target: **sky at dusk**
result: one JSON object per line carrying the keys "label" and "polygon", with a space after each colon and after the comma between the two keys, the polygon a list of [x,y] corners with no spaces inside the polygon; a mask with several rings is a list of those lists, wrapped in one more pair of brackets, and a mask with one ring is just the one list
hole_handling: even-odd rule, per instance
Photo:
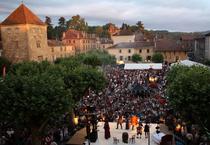
{"label": "sky at dusk", "polygon": [[[196,31],[203,31],[210,30],[210,0],[24,0],[24,4],[29,8],[36,14],[44,21],[45,16],[50,16],[53,20],[54,24],[56,24],[57,20],[60,16],[64,16],[66,19],[70,19],[72,15],[80,14],[87,21],[89,25],[103,25],[109,22],[116,23],[119,27],[123,23],[134,24],[139,20],[143,21],[144,24],[147,29],[168,30],[173,31],[183,31],[187,32]],[[21,0],[0,0],[0,21],[2,21],[16,8],[21,4]]]}

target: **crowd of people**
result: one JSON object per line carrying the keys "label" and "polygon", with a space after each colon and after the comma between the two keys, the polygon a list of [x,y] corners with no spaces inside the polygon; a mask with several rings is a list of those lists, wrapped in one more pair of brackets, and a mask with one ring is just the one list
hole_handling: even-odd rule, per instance
{"label": "crowd of people", "polygon": [[[88,95],[82,100],[78,106],[78,108],[82,108],[88,106],[93,106],[98,115],[99,120],[104,120],[105,116],[109,122],[117,121],[117,118],[121,117],[125,120],[135,114],[141,121],[148,122],[157,122],[160,117],[164,115],[166,107],[165,108],[166,103],[164,97],[165,90],[166,80],[165,74],[168,68],[165,65],[162,70],[152,70],[154,69],[146,70],[125,70],[118,67],[108,67],[105,69],[107,80],[108,78],[108,84],[106,88],[100,93],[96,93],[90,90]],[[151,77],[155,78],[155,81],[151,82],[150,79]]]}

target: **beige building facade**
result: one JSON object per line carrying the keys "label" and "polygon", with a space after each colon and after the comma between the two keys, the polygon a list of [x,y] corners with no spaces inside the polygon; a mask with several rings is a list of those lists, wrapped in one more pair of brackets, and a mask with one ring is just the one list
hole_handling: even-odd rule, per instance
{"label": "beige building facade", "polygon": [[80,31],[72,29],[70,29],[63,33],[62,43],[63,41],[65,44],[72,45],[75,47],[76,54],[83,53],[85,53],[89,51],[97,48],[98,46],[99,48],[99,44],[97,40],[98,39],[95,34],[89,34],[85,32]]}
{"label": "beige building facade", "polygon": [[188,49],[182,47],[182,42],[181,44],[180,40],[163,39],[162,39],[155,41],[155,43],[154,52],[161,53],[164,57],[164,61],[170,63],[176,62],[181,60],[185,60],[188,59],[188,54],[187,56]]}
{"label": "beige building facade", "polygon": [[123,42],[125,43],[120,43],[112,46],[107,49],[108,53],[114,56],[118,62],[121,61],[126,62],[124,63],[131,62],[132,60],[132,56],[135,54],[141,55],[143,63],[144,62],[150,62],[153,54],[153,47],[152,43],[148,42]]}

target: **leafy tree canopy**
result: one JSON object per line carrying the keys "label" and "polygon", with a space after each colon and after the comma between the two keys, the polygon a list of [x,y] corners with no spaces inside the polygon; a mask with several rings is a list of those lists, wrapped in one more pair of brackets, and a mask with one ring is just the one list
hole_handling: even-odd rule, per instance
{"label": "leafy tree canopy", "polygon": [[163,55],[160,53],[154,53],[152,57],[152,61],[156,63],[163,63],[164,59]]}
{"label": "leafy tree canopy", "polygon": [[210,70],[207,68],[195,66],[191,67],[183,66],[173,66],[169,72],[167,76],[168,84],[167,90],[167,94],[169,98],[170,103],[177,112],[180,113],[183,118],[187,121],[191,123],[195,123],[200,125],[202,127],[203,131],[210,132],[210,117],[205,113],[208,113],[210,109]]}
{"label": "leafy tree canopy", "polygon": [[142,61],[142,57],[140,55],[136,54],[135,54],[133,55],[132,56],[132,61],[137,63],[138,62]]}

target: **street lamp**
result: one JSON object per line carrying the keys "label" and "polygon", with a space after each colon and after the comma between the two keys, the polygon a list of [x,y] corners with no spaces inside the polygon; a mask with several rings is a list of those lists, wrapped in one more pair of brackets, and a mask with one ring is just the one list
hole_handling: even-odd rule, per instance
{"label": "street lamp", "polygon": [[77,116],[75,116],[74,119],[74,124],[77,125],[78,125],[78,120],[79,120]]}
{"label": "street lamp", "polygon": [[149,79],[150,82],[152,83],[156,82],[158,78],[154,76],[150,76]]}

